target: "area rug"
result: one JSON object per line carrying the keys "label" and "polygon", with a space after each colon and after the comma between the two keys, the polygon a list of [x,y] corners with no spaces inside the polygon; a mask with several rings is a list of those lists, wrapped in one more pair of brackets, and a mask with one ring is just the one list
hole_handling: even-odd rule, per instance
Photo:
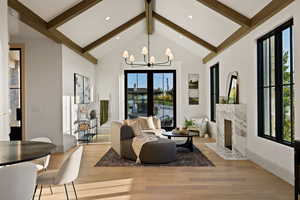
{"label": "area rug", "polygon": [[173,162],[166,164],[137,164],[133,161],[127,160],[120,157],[112,148],[99,160],[95,166],[96,167],[129,167],[127,166],[140,167],[154,166],[167,167],[213,167],[215,166],[198,148],[194,146],[194,151],[192,152],[183,148],[178,148],[177,151],[177,155],[176,153],[177,160]]}

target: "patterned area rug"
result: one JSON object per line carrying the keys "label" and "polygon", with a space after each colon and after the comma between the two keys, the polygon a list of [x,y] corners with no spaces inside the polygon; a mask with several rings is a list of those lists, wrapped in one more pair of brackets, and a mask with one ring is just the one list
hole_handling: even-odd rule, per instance
{"label": "patterned area rug", "polygon": [[182,166],[197,167],[211,167],[215,166],[199,149],[194,146],[194,152],[189,152],[189,150],[182,148],[178,148],[177,151],[177,160],[173,162],[166,164],[137,164],[133,161],[127,160],[120,157],[112,148],[99,160],[95,166],[96,167],[122,167],[133,166],[137,167],[154,166],[158,166],[175,167],[179,166],[184,167]]}

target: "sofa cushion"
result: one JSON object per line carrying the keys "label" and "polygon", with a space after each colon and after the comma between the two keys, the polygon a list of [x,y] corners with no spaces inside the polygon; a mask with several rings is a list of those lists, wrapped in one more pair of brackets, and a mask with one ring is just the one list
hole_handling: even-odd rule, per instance
{"label": "sofa cushion", "polygon": [[139,122],[140,127],[142,130],[149,129],[147,119],[147,117],[140,117],[137,119]]}
{"label": "sofa cushion", "polygon": [[147,118],[147,124],[149,129],[155,129],[155,124],[154,126],[153,117],[151,116]]}

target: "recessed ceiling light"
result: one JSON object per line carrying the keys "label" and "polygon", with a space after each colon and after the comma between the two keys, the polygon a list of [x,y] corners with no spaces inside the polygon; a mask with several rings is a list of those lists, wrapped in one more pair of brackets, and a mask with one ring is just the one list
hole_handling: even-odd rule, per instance
{"label": "recessed ceiling light", "polygon": [[118,40],[121,38],[118,36],[115,38]]}
{"label": "recessed ceiling light", "polygon": [[108,16],[104,19],[107,21],[108,21],[112,18]]}
{"label": "recessed ceiling light", "polygon": [[191,15],[188,16],[189,19],[193,19],[193,16]]}

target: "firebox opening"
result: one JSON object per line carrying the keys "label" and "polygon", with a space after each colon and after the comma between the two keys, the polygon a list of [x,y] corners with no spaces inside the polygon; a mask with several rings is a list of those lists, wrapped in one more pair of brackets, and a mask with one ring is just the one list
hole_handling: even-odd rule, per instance
{"label": "firebox opening", "polygon": [[227,148],[231,150],[232,150],[232,121],[230,120],[226,120],[225,118],[224,122],[225,134],[225,143],[224,141],[225,148]]}

